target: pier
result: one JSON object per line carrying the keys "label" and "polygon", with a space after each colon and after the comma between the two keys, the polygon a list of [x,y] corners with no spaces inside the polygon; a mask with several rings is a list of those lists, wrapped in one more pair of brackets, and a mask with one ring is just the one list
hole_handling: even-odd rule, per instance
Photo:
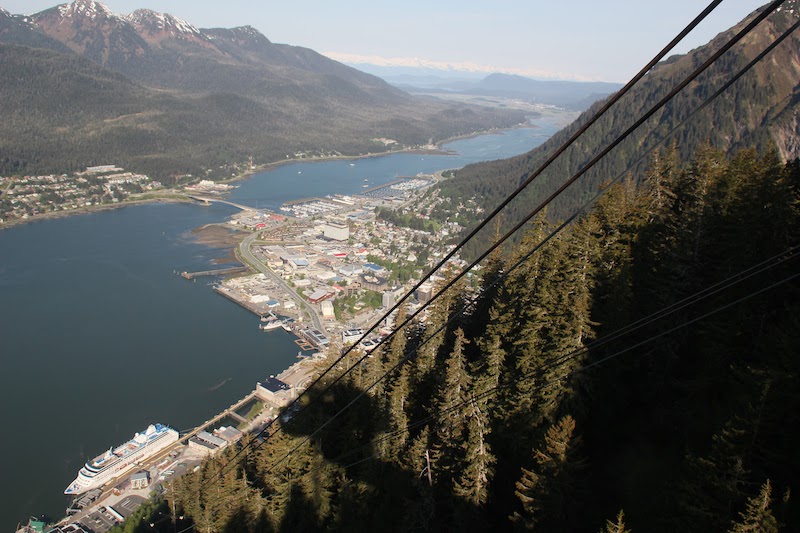
{"label": "pier", "polygon": [[244,308],[260,317],[264,316],[264,312],[252,304],[236,297],[230,293],[226,288],[217,286],[218,287],[214,287],[215,292],[221,295]]}
{"label": "pier", "polygon": [[249,270],[249,268],[244,266],[233,267],[222,269],[211,270],[196,272],[187,272],[185,271],[180,274],[183,278],[191,280],[196,277],[209,276],[222,276],[243,273]]}
{"label": "pier", "polygon": [[241,422],[250,422],[236,412],[236,411],[248,403],[254,400],[262,400],[257,394],[255,390],[236,403],[232,405],[227,409],[218,414],[213,418],[207,421],[185,434],[181,436],[180,442],[185,443],[192,437],[196,436],[198,433],[215,424],[226,417],[230,417]]}

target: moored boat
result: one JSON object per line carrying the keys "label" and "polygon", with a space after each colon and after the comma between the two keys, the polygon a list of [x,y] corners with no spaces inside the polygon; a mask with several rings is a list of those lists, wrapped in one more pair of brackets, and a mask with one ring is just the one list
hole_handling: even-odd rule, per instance
{"label": "moored boat", "polygon": [[268,331],[271,330],[276,329],[282,326],[282,322],[278,319],[274,319],[266,322],[265,323],[260,325],[259,328],[264,331]]}
{"label": "moored boat", "polygon": [[100,487],[109,481],[137,467],[140,463],[179,439],[179,433],[172,428],[159,424],[150,424],[144,433],[136,433],[133,438],[120,446],[113,448],[89,461],[81,468],[76,479],[65,489],[64,494],[81,494],[91,489]]}

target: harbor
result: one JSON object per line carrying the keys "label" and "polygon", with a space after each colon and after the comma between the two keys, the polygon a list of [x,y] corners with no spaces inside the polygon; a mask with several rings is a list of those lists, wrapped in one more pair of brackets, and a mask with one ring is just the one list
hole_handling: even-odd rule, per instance
{"label": "harbor", "polygon": [[168,481],[197,468],[204,458],[216,454],[238,441],[246,434],[258,437],[264,428],[280,414],[280,410],[298,396],[313,379],[316,363],[326,357],[318,353],[293,364],[276,376],[268,376],[256,382],[253,390],[247,395],[196,427],[181,433],[177,440],[138,462],[133,469],[129,469],[99,486],[77,496],[66,510],[66,516],[54,526],[62,533],[86,531],[104,533],[127,518],[154,493],[165,492]]}
{"label": "harbor", "polygon": [[[219,259],[230,257],[229,246],[195,240],[193,229],[211,224],[218,225],[240,211],[236,206],[211,201],[208,206],[185,203],[146,204],[17,226],[1,232],[4,297],[0,303],[9,355],[0,379],[2,402],[15,406],[24,397],[23,408],[9,411],[6,422],[13,427],[25,427],[26,422],[46,415],[49,435],[64,435],[55,447],[51,438],[13,439],[7,442],[2,467],[16,487],[0,504],[7,522],[0,529],[9,530],[30,515],[58,516],[69,503],[61,493],[88,456],[123,441],[150,422],[161,421],[179,429],[191,428],[254,390],[254,380],[280,374],[298,361],[296,337],[278,329],[262,332],[258,315],[225,299],[208,284],[214,277],[186,281],[178,273],[213,270]],[[304,197],[324,198],[334,194],[357,196],[366,178],[374,186],[397,180],[397,176],[457,167],[479,160],[489,144],[494,158],[502,156],[494,146],[501,141],[511,156],[542,141],[553,128],[544,127],[514,130],[500,136],[462,140],[447,146],[463,156],[397,154],[354,161],[290,163],[240,182],[227,196],[234,204],[278,212],[282,203]],[[346,329],[358,328],[378,318],[382,295],[379,282],[366,300],[351,293],[368,258],[346,240],[343,246],[310,242],[303,251],[310,264],[283,279],[311,297],[316,288],[297,286],[301,275],[325,291],[336,291],[340,298],[306,302],[321,314],[323,302],[330,302]],[[277,227],[260,231],[253,248],[255,255],[265,254],[282,264],[281,258],[265,249],[278,241],[302,244],[295,221]],[[331,319],[319,317],[331,342],[342,343],[341,334]],[[49,314],[60,317],[47,325],[47,335],[42,335],[41,304],[46,301]],[[336,282],[343,293],[315,275],[353,277],[353,283]],[[376,228],[374,236],[385,243],[394,229]],[[44,390],[67,401],[49,402],[34,391]],[[352,237],[371,251],[370,237]],[[85,379],[100,372],[115,379]],[[278,316],[289,316],[291,309],[275,309]],[[406,255],[414,243],[406,238]],[[172,476],[177,476],[183,467],[176,465]],[[305,314],[298,327],[311,321]],[[411,233],[395,232],[397,240]],[[531,140],[524,148],[520,143],[523,137]]]}

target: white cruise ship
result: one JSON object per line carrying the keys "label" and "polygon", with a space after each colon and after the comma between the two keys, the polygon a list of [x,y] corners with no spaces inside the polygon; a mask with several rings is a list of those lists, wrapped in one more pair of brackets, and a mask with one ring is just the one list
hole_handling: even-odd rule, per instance
{"label": "white cruise ship", "polygon": [[105,453],[86,463],[80,470],[77,477],[65,490],[65,494],[76,495],[101,486],[113,478],[122,475],[135,467],[141,462],[179,439],[179,433],[172,428],[159,424],[149,425],[144,433],[136,433],[133,439],[114,449],[110,449]]}

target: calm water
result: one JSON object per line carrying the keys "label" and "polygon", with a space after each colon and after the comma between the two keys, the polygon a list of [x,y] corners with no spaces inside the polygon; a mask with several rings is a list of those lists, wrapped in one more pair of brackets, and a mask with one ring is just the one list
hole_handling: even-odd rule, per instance
{"label": "calm water", "polygon": [[421,173],[429,173],[448,168],[458,168],[474,162],[506,158],[526,152],[542,143],[562,127],[558,120],[537,120],[537,128],[521,128],[459,140],[444,145],[443,149],[455,151],[458,155],[395,154],[352,161],[341,160],[287,164],[266,172],[261,173],[242,183],[230,195],[231,201],[245,205],[276,210],[284,202],[301,198],[318,197],[336,193],[345,194],[356,194],[362,192],[365,178],[370,187],[390,182],[400,176],[411,176]]}
{"label": "calm water", "polygon": [[[202,224],[225,220],[234,210],[225,206],[204,207],[180,204],[152,204],[34,223],[0,231],[0,402],[5,433],[0,441],[0,530],[9,531],[29,515],[43,513],[60,518],[69,499],[61,493],[86,459],[126,440],[152,422],[162,422],[181,430],[197,425],[252,390],[256,381],[284,369],[296,361],[297,346],[282,330],[262,334],[256,317],[213,292],[206,279],[189,282],[174,272],[206,269],[225,252],[194,243],[189,232]],[[455,157],[401,154],[357,160],[291,164],[251,177],[230,195],[234,202],[275,209],[284,201],[336,193],[359,193],[366,178],[372,186],[405,176],[520,154],[540,144],[557,129],[557,124],[544,122],[536,129],[520,129],[453,142],[445,148],[458,151]]]}

